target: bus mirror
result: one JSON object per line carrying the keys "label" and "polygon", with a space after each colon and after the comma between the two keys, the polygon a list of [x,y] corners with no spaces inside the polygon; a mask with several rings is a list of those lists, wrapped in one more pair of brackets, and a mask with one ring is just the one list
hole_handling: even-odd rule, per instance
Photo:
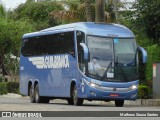
{"label": "bus mirror", "polygon": [[137,50],[142,53],[142,59],[143,63],[146,63],[147,61],[147,53],[145,49],[141,47],[139,47],[138,45]]}
{"label": "bus mirror", "polygon": [[87,48],[86,44],[82,43],[79,44],[82,46],[84,53],[84,59],[87,60],[88,60],[88,46]]}

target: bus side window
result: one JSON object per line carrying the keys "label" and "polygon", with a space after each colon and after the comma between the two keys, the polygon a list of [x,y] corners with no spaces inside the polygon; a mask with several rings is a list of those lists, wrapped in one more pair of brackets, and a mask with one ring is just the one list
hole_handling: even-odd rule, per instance
{"label": "bus side window", "polygon": [[58,39],[59,39],[60,47],[60,51],[58,52],[63,53],[67,53],[73,56],[74,57],[75,57],[75,53],[74,40],[74,32],[73,31],[71,32],[67,32],[61,33]]}
{"label": "bus side window", "polygon": [[85,63],[84,58],[84,54],[82,46],[80,46],[80,43],[84,43],[85,41],[85,34],[83,32],[79,31],[76,32],[77,42],[78,56],[78,61],[80,70],[84,72]]}
{"label": "bus side window", "polygon": [[35,38],[27,38],[29,39],[24,39],[22,45],[23,43],[22,49],[21,47],[21,52],[23,56],[31,56],[36,55],[36,42],[38,41],[35,41]]}

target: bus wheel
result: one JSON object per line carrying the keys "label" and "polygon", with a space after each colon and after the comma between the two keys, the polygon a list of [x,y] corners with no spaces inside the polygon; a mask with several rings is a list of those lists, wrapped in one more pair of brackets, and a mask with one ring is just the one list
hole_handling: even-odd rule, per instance
{"label": "bus wheel", "polygon": [[50,99],[51,98],[46,97],[42,98],[41,96],[42,101],[40,102],[45,103],[49,103]]}
{"label": "bus wheel", "polygon": [[42,99],[39,94],[39,86],[38,83],[35,87],[35,102],[37,103],[41,103],[42,101]]}
{"label": "bus wheel", "polygon": [[68,98],[67,100],[69,105],[74,105],[74,102],[72,98]]}
{"label": "bus wheel", "polygon": [[115,106],[118,107],[123,107],[124,104],[124,100],[115,100]]}
{"label": "bus wheel", "polygon": [[84,99],[78,98],[77,91],[77,89],[75,85],[74,88],[72,92],[73,100],[74,105],[78,106],[83,104]]}
{"label": "bus wheel", "polygon": [[35,103],[35,96],[33,86],[31,85],[29,89],[30,99],[31,103]]}

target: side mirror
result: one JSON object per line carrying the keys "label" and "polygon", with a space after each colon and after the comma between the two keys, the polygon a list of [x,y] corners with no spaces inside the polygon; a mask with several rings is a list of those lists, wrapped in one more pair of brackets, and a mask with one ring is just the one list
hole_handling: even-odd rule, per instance
{"label": "side mirror", "polygon": [[88,60],[88,52],[89,54],[88,47],[85,45],[87,44],[81,43],[79,44],[82,46],[84,53],[84,60]]}
{"label": "side mirror", "polygon": [[147,53],[145,49],[141,47],[139,47],[138,45],[137,50],[142,53],[142,59],[143,63],[146,63],[147,61]]}

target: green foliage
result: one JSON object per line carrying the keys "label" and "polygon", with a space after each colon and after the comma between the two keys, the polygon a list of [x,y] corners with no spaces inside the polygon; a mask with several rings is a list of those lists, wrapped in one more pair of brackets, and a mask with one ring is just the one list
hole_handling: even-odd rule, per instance
{"label": "green foliage", "polygon": [[7,83],[0,83],[0,95],[8,93],[7,92]]}
{"label": "green foliage", "polygon": [[[63,8],[63,6],[58,2],[54,2],[54,1],[52,2],[28,2],[24,4],[20,4],[14,11],[11,16],[14,20],[19,20],[21,19],[26,21],[32,24],[35,29],[36,27],[36,30],[40,30],[48,27],[57,25],[57,23],[51,22],[50,23],[49,18],[48,16],[50,12],[58,10],[62,10]],[[50,24],[51,23],[53,24]]]}
{"label": "green foliage", "polygon": [[11,77],[12,75],[12,80],[16,80],[18,78],[16,78],[19,74],[19,60],[20,58],[13,55],[14,54],[8,53],[10,54],[5,54],[4,59],[4,63],[3,61],[4,65],[4,66],[7,72]]}
{"label": "green foliage", "polygon": [[159,37],[160,39],[160,9],[159,11],[160,5],[160,1],[158,0],[139,0],[134,6],[134,7],[136,10],[134,16],[135,20],[135,24],[138,29],[138,30],[142,30],[144,34],[145,32],[148,38],[149,37],[153,43],[160,44]]}
{"label": "green foliage", "polygon": [[6,15],[6,12],[4,7],[1,3],[0,5],[0,18],[3,17],[7,16]]}
{"label": "green foliage", "polygon": [[149,46],[147,47],[148,59],[146,66],[146,79],[148,80],[152,80],[152,73],[153,69],[152,66],[154,62],[156,62],[160,61],[160,46],[156,45],[151,45],[153,46]]}
{"label": "green foliage", "polygon": [[10,93],[19,93],[19,83],[17,82],[8,82],[7,85],[7,92]]}
{"label": "green foliage", "polygon": [[20,43],[21,38],[24,33],[30,32],[34,30],[30,24],[25,22],[19,21],[8,20],[4,19],[0,19],[0,47],[1,45],[0,54],[3,55],[9,53],[7,52],[12,52],[16,55],[18,55],[20,46],[21,41]]}
{"label": "green foliage", "polygon": [[0,85],[0,95],[6,94],[9,93],[17,93],[18,95],[19,91],[19,83],[15,82],[1,82]]}
{"label": "green foliage", "polygon": [[138,90],[138,98],[142,99],[146,99],[149,98],[149,87],[145,85],[139,85]]}
{"label": "green foliage", "polygon": [[[71,1],[69,0],[65,0],[67,1],[61,1],[60,3],[68,9],[58,11],[54,11],[50,13],[50,18],[60,22],[60,24],[70,23],[73,22],[77,22],[86,21],[85,9],[85,5],[84,1],[75,0]],[[93,5],[92,7],[91,5],[91,10],[92,8],[94,12],[94,10]]]}
{"label": "green foliage", "polygon": [[[19,56],[19,53],[21,41],[22,35],[29,32],[34,31],[34,29],[31,24],[28,23],[24,21],[16,21],[5,19],[0,19],[0,48],[1,46],[0,53],[0,58],[1,64],[0,62],[1,69],[5,69],[4,68],[8,71],[10,71],[12,66],[15,66],[15,64],[13,65],[9,64],[7,69],[6,64],[4,66],[5,61],[8,61],[5,58],[5,54],[9,54],[11,53],[15,55],[15,56]],[[15,73],[14,76],[16,73],[15,71]]]}

